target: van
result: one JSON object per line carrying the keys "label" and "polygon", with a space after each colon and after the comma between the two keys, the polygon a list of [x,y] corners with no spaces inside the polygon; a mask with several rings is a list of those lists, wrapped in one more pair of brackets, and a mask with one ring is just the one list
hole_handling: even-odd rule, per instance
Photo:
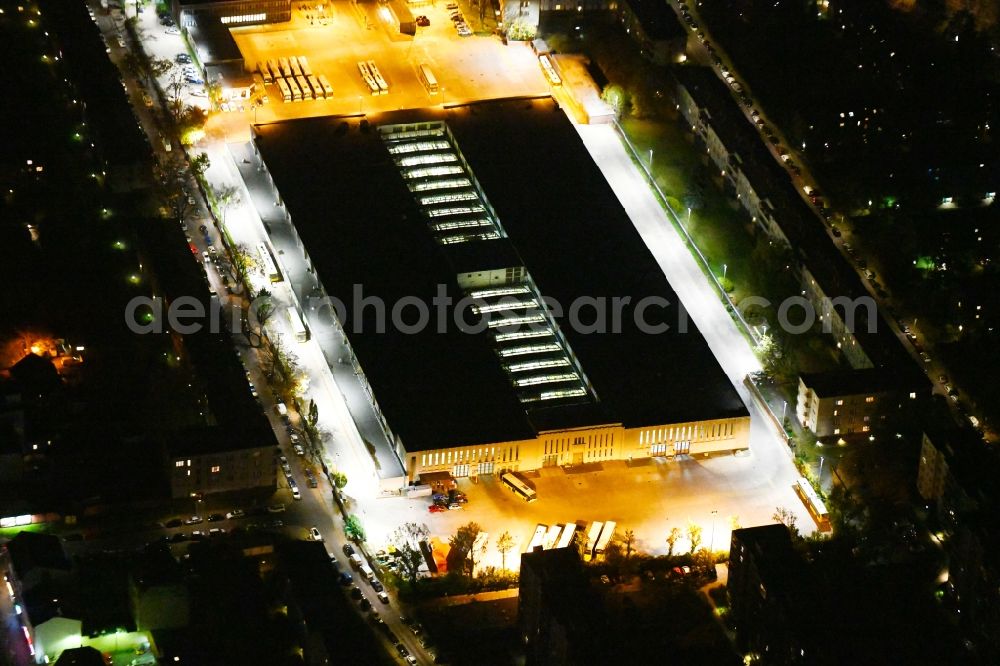
{"label": "van", "polygon": [[362,562],[358,568],[359,570],[371,584],[372,580],[376,580],[375,575],[373,571],[367,563]]}
{"label": "van", "polygon": [[364,563],[361,557],[356,553],[350,553],[349,558],[352,567],[356,569],[360,569],[360,568]]}
{"label": "van", "polygon": [[283,420],[287,421],[288,417],[288,411],[286,405],[282,402],[276,402],[275,409],[277,413]]}

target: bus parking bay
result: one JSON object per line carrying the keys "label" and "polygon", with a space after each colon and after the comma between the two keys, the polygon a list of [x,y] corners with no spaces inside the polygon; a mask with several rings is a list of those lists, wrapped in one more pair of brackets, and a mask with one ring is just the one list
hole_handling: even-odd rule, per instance
{"label": "bus parking bay", "polygon": [[817,527],[792,486],[774,485],[753,472],[755,462],[752,455],[679,460],[655,459],[631,462],[617,461],[573,469],[549,468],[518,475],[537,491],[537,501],[528,503],[503,485],[499,474],[456,479],[458,488],[469,497],[460,510],[429,513],[430,498],[388,499],[368,504],[365,528],[374,547],[384,547],[395,528],[408,521],[426,524],[432,536],[445,544],[460,526],[473,520],[490,535],[483,566],[501,566],[501,558],[495,547],[497,537],[507,530],[516,542],[506,559],[507,568],[517,570],[521,553],[526,551],[538,525],[549,527],[573,523],[586,526],[596,521],[616,523],[619,535],[630,529],[636,534],[635,549],[655,555],[667,553],[666,537],[673,526],[685,533],[674,551],[687,552],[686,530],[689,520],[702,526],[702,546],[728,551],[733,515],[742,527],[772,523],[776,507],[788,508],[796,517],[801,532],[810,533]]}
{"label": "bus parking bay", "polygon": [[[537,59],[527,44],[503,45],[498,38],[476,36],[464,38],[457,35],[443,5],[420,7],[418,13],[427,15],[432,25],[418,28],[416,38],[400,35],[383,24],[367,30],[347,2],[333,2],[333,18],[324,25],[279,24],[239,28],[231,30],[248,66],[256,71],[258,62],[305,56],[315,76],[325,75],[333,91],[333,97],[284,103],[277,83],[267,84],[269,102],[256,110],[256,122],[261,123],[290,118],[323,115],[345,115],[421,107],[472,100],[549,94],[549,87]],[[358,68],[358,62],[375,62],[389,89],[388,94],[372,95]],[[439,85],[439,94],[430,94],[420,75],[420,64],[427,65]]]}

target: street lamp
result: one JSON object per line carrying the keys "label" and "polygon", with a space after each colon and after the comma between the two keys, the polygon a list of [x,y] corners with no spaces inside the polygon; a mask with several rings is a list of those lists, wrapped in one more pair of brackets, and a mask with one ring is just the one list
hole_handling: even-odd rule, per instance
{"label": "street lamp", "polygon": [[712,520],[712,526],[710,542],[710,552],[714,553],[714,537],[716,517],[719,510],[711,510]]}
{"label": "street lamp", "polygon": [[653,148],[649,148],[649,167],[650,171],[651,171],[653,163]]}
{"label": "street lamp", "polygon": [[723,266],[724,271],[723,272],[723,277],[726,278],[727,272],[727,268],[728,268],[727,264],[724,263]]}

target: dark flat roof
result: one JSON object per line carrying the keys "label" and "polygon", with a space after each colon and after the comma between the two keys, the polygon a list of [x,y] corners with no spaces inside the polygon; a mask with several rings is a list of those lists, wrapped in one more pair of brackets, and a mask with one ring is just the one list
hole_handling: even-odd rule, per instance
{"label": "dark flat roof", "polygon": [[[525,411],[501,366],[490,333],[463,334],[452,325],[439,334],[432,326],[409,336],[390,326],[383,334],[373,331],[374,311],[367,309],[360,333],[349,316],[346,331],[384,414],[409,451],[531,438],[540,430],[620,422],[627,427],[747,415],[747,411],[695,326],[688,324],[688,333],[678,333],[678,299],[570,123],[552,100],[509,100],[456,108],[403,111],[370,117],[373,126],[445,119],[519,255],[544,296],[558,299],[565,309],[579,296],[660,296],[671,303],[659,316],[672,326],[666,334],[646,335],[638,331],[627,306],[620,335],[574,333],[564,314],[556,319],[598,396],[598,404]],[[416,296],[430,304],[439,283],[456,302],[462,298],[451,261],[453,246],[439,247],[377,132],[360,132],[356,121],[344,132],[342,119],[314,118],[258,127],[257,145],[328,293],[346,299],[355,284],[363,284],[365,296],[379,295],[390,305],[403,296]]]}
{"label": "dark flat roof", "polygon": [[647,37],[652,40],[663,40],[686,37],[687,31],[681,24],[677,16],[664,0],[625,0],[639,21]]}
{"label": "dark flat roof", "polygon": [[191,24],[186,27],[189,35],[196,48],[203,65],[235,61],[243,62],[243,56],[228,27],[222,24],[218,16],[195,12],[190,14]]}
{"label": "dark flat roof", "polygon": [[902,376],[876,368],[818,373],[803,373],[800,377],[806,386],[814,390],[819,397],[828,397],[852,395],[869,392],[873,393],[886,391],[919,390],[926,388],[926,381],[910,381],[908,377]]}

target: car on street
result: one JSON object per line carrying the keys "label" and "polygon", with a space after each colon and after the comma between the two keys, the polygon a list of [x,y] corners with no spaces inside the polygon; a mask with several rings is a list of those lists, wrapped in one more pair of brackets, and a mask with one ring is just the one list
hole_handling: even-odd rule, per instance
{"label": "car on street", "polygon": [[207,520],[210,522],[216,522],[221,521],[225,519],[225,515],[218,513],[213,513],[208,516]]}
{"label": "car on street", "polygon": [[349,543],[345,543],[342,549],[345,556],[349,556],[355,553],[353,546]]}
{"label": "car on street", "polygon": [[324,539],[317,527],[314,526],[310,528],[309,533],[312,540],[322,542],[324,541]]}
{"label": "car on street", "polygon": [[302,498],[300,491],[297,486],[292,486],[291,489],[291,493],[294,500],[301,500]]}
{"label": "car on street", "polygon": [[422,27],[426,27],[430,26],[430,21],[427,16],[420,15],[415,18],[416,25]]}
{"label": "car on street", "polygon": [[372,606],[370,601],[366,598],[362,598],[358,604],[360,609],[365,612],[371,610]]}
{"label": "car on street", "polygon": [[346,572],[341,572],[339,577],[339,581],[341,585],[350,585],[353,581],[353,577],[351,573],[344,571]]}
{"label": "car on street", "polygon": [[438,504],[433,504],[428,507],[431,513],[436,513],[448,511],[445,507]]}
{"label": "car on street", "polygon": [[192,531],[191,538],[193,540],[203,540],[207,538],[207,535],[203,532],[199,530]]}
{"label": "car on street", "polygon": [[839,238],[842,236],[842,233],[836,225],[831,225],[830,229],[834,237]]}
{"label": "car on street", "polygon": [[301,445],[294,445],[293,449],[297,456],[303,457],[305,455],[305,451]]}
{"label": "car on street", "polygon": [[926,363],[930,363],[932,359],[931,358],[926,352],[921,352],[920,355],[921,359]]}
{"label": "car on street", "polygon": [[397,651],[401,656],[405,657],[409,655],[408,649],[401,643],[395,646]]}
{"label": "car on street", "polygon": [[448,510],[459,510],[463,509],[463,505],[457,502],[452,503],[448,505]]}
{"label": "car on street", "polygon": [[225,514],[226,519],[236,519],[245,517],[245,512],[241,509],[234,509],[234,510]]}
{"label": "car on street", "polygon": [[220,536],[225,534],[226,530],[223,528],[216,527],[209,530],[209,536]]}
{"label": "car on street", "polygon": [[384,591],[384,587],[382,583],[376,578],[372,577],[369,582],[372,587],[376,592],[380,592]]}
{"label": "car on street", "polygon": [[173,528],[180,527],[184,522],[179,518],[174,518],[165,522],[164,525],[167,528]]}
{"label": "car on street", "polygon": [[186,541],[190,538],[184,532],[178,532],[173,535],[169,540],[174,543],[178,543]]}
{"label": "car on street", "polygon": [[363,594],[360,588],[355,585],[350,589],[350,594],[353,599],[358,600],[363,599]]}
{"label": "car on street", "polygon": [[384,604],[390,604],[390,599],[387,593],[383,590],[378,592],[377,595],[380,601]]}
{"label": "car on street", "polygon": [[192,516],[184,521],[184,525],[194,525],[199,524],[203,522],[203,517],[196,515]]}
{"label": "car on street", "polygon": [[408,654],[404,656],[404,658],[409,665],[414,665],[418,664],[418,663],[417,659],[412,655]]}

